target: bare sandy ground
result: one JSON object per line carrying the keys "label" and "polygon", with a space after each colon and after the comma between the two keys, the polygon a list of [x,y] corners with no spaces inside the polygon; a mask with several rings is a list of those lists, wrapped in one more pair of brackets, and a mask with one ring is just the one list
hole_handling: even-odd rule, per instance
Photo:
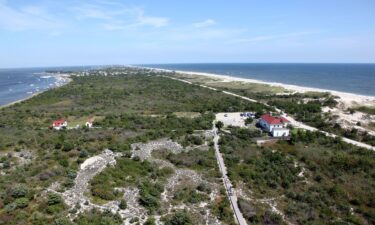
{"label": "bare sandy ground", "polygon": [[217,113],[216,116],[216,121],[220,121],[223,122],[224,126],[231,126],[246,127],[245,122],[246,117],[241,117],[240,114],[242,113],[238,112],[234,112],[236,113]]}

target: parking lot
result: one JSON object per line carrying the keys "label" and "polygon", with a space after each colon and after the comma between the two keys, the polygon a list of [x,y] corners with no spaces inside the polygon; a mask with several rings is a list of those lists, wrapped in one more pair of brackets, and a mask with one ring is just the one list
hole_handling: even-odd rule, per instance
{"label": "parking lot", "polygon": [[249,113],[245,113],[243,116],[244,112],[234,112],[232,113],[217,113],[216,116],[216,120],[218,121],[222,121],[224,124],[224,126],[231,126],[246,127],[245,122],[246,118],[249,118],[246,116],[250,116],[253,114]]}

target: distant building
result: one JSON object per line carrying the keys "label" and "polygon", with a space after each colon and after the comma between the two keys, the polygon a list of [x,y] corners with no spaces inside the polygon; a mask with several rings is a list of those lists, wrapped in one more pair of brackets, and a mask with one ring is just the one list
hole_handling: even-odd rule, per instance
{"label": "distant building", "polygon": [[286,118],[282,117],[275,117],[268,113],[262,116],[259,121],[260,126],[266,131],[270,133],[272,136],[276,137],[280,137],[289,136],[289,130],[287,127],[290,123]]}
{"label": "distant building", "polygon": [[54,128],[52,129],[58,130],[63,129],[61,128],[67,127],[68,124],[66,120],[55,120],[57,121],[53,121],[52,127]]}

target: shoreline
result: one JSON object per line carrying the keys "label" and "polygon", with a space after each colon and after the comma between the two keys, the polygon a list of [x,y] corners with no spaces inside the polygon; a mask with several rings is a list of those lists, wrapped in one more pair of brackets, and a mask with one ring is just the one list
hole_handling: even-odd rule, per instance
{"label": "shoreline", "polygon": [[61,87],[70,83],[72,80],[68,74],[61,74],[55,73],[57,74],[49,73],[43,73],[55,77],[56,80],[55,80],[54,84],[56,84],[56,86],[53,86],[44,90],[36,92],[24,98],[13,101],[4,105],[0,105],[0,109],[4,109],[4,108],[12,106],[18,103],[20,103],[30,99],[46,91]]}
{"label": "shoreline", "polygon": [[281,87],[287,90],[300,93],[311,92],[328,92],[335,96],[338,96],[343,103],[347,106],[357,105],[360,106],[365,105],[367,106],[375,104],[375,96],[370,96],[352,93],[344,92],[333,90],[301,86],[294,85],[275,82],[270,82],[259,80],[247,78],[243,78],[225,75],[209,73],[201,72],[188,71],[174,70],[155,68],[147,67],[141,67],[146,68],[158,71],[169,72],[174,72],[181,75],[188,75],[203,76],[212,78],[221,79],[220,83],[221,82],[235,82],[252,83],[268,85],[272,87]]}

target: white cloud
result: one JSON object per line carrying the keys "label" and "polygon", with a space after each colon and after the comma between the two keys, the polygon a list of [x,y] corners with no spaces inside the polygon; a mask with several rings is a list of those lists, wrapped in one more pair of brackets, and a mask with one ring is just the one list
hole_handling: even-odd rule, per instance
{"label": "white cloud", "polygon": [[207,20],[199,22],[193,24],[194,27],[199,28],[208,27],[216,24],[216,21],[212,19],[207,19]]}
{"label": "white cloud", "polygon": [[137,23],[135,24],[140,25],[147,25],[155,27],[162,27],[167,25],[169,21],[169,19],[168,18],[160,17],[145,16],[143,11],[140,11],[138,14]]}
{"label": "white cloud", "polygon": [[230,28],[215,29],[209,28],[211,29],[199,30],[194,29],[188,30],[183,30],[171,32],[171,33],[167,35],[172,39],[176,41],[198,40],[211,40],[209,41],[228,39],[234,38],[243,33],[247,30],[243,29],[228,29]]}
{"label": "white cloud", "polygon": [[62,25],[61,22],[54,18],[53,16],[49,15],[43,7],[35,6],[27,6],[23,8],[19,9],[14,8],[9,6],[6,1],[0,1],[0,27],[9,30],[15,31],[32,30],[30,29],[37,30],[51,30],[56,29]]}
{"label": "white cloud", "polygon": [[73,9],[78,19],[91,19],[102,20],[103,22],[101,23],[104,28],[110,30],[119,30],[143,26],[149,26],[157,28],[162,27],[168,25],[169,19],[164,17],[159,17],[146,15],[143,9],[139,7],[127,7],[123,5],[119,4],[105,4],[100,2],[96,2],[100,4],[95,5],[91,4],[85,4],[78,7],[74,7]]}
{"label": "white cloud", "polygon": [[76,18],[81,19],[88,19],[109,20],[113,20],[116,16],[121,15],[127,12],[128,10],[127,11],[116,9],[107,9],[99,5],[89,4],[84,4],[79,6],[71,8],[76,15]]}
{"label": "white cloud", "polygon": [[238,43],[247,43],[264,41],[278,39],[288,38],[302,36],[317,33],[316,31],[305,31],[303,32],[297,32],[280,34],[266,35],[257,36],[248,38],[243,38],[234,40],[233,42]]}

